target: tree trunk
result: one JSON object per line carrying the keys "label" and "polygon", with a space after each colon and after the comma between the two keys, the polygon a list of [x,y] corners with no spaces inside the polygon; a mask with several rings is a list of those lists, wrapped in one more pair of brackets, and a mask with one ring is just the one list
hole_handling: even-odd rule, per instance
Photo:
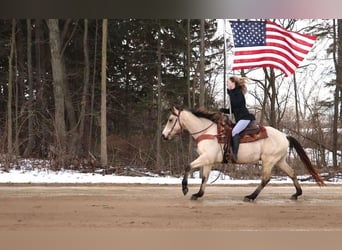
{"label": "tree trunk", "polygon": [[336,29],[336,23],[334,19],[334,38],[335,42],[334,51],[334,60],[336,72],[336,84],[334,96],[334,108],[333,129],[332,133],[333,135],[332,141],[333,157],[333,165],[336,169],[337,165],[337,160],[338,138],[338,125],[339,115],[338,108],[339,110],[340,95],[339,97],[340,92],[339,87],[342,83],[342,19],[338,19],[337,22],[337,35],[335,31]]}
{"label": "tree trunk", "polygon": [[293,79],[294,84],[295,100],[295,104],[296,120],[296,132],[299,133],[300,133],[300,126],[299,113],[298,102],[299,104],[298,95],[296,77],[295,73],[294,72]]}
{"label": "tree trunk", "polygon": [[[45,36],[42,30],[42,20],[38,19],[35,19],[35,60],[35,65],[36,75],[35,79],[36,85],[36,95],[35,109],[37,112],[37,117],[43,117],[47,115],[47,109],[48,103],[47,99],[49,98],[45,91],[47,86],[45,74],[41,73],[46,71],[46,64],[42,63],[46,57],[46,50],[43,49],[43,43]],[[40,122],[35,123],[36,127],[37,138],[39,138],[39,148],[38,145],[35,149],[39,155],[46,155],[48,152],[48,148],[51,143],[51,132],[46,121],[44,119],[40,119]]]}
{"label": "tree trunk", "polygon": [[[204,79],[205,68],[205,64],[204,60],[205,60],[204,56],[205,52],[205,46],[204,41],[205,43],[205,37],[204,33],[205,29],[205,20],[203,19],[201,19],[200,26],[200,89],[199,106],[200,108],[204,108],[205,106],[205,83]],[[203,168],[200,168],[200,177],[203,177]]]}
{"label": "tree trunk", "polygon": [[200,108],[204,108],[205,106],[205,86],[204,77],[205,67],[204,60],[205,48],[204,39],[205,41],[204,33],[205,27],[205,23],[204,19],[201,19],[200,26],[200,89],[199,106]]}
{"label": "tree trunk", "polygon": [[22,55],[23,50],[22,49],[22,43],[21,41],[22,33],[20,25],[20,21],[18,21],[16,25],[17,26],[16,35],[16,42],[14,52],[14,67],[13,71],[15,72],[14,77],[15,75],[14,96],[14,135],[15,133],[14,140],[14,149],[13,153],[16,155],[19,155],[19,142],[18,144],[19,138],[19,131],[18,127],[19,119],[19,95],[20,89],[23,89],[23,76],[19,73],[23,71],[23,67],[21,67],[23,58]]}
{"label": "tree trunk", "polygon": [[14,18],[12,21],[11,43],[11,45],[9,59],[9,68],[8,89],[8,93],[7,114],[7,151],[9,159],[13,158],[12,157],[13,147],[12,142],[13,144],[12,137],[12,107],[13,77],[13,71],[12,67],[14,54],[15,43],[15,39],[16,21]]}
{"label": "tree trunk", "polygon": [[161,69],[161,42],[160,33],[158,34],[157,55],[158,60],[157,67],[157,130],[156,137],[157,141],[156,150],[156,169],[160,169],[161,163],[161,129],[162,131],[161,124],[161,86],[162,82]]}
{"label": "tree trunk", "polygon": [[269,83],[271,88],[270,105],[270,125],[275,128],[277,128],[276,110],[276,92],[275,75],[274,70],[272,67],[270,70],[270,79]]}
{"label": "tree trunk", "polygon": [[188,108],[191,109],[191,93],[190,76],[191,58],[191,36],[190,29],[191,19],[188,19],[187,24],[187,71],[186,69],[187,74],[187,78],[188,94],[187,98],[188,100]]}
{"label": "tree trunk", "polygon": [[90,148],[90,145],[94,145],[96,143],[91,143],[92,141],[94,118],[94,112],[95,92],[95,87],[97,63],[97,51],[98,31],[98,22],[96,19],[95,38],[94,50],[93,69],[92,82],[91,91],[90,110],[90,120],[89,131],[88,144]]}
{"label": "tree trunk", "polygon": [[79,152],[81,155],[85,155],[85,153],[89,150],[87,141],[85,135],[85,129],[86,115],[85,115],[88,104],[89,82],[89,67],[90,69],[89,62],[88,41],[88,21],[86,18],[84,21],[84,32],[83,41],[84,63],[84,82],[82,98],[81,104],[80,121],[80,125],[78,135],[79,133],[79,142],[78,144],[80,148]]}
{"label": "tree trunk", "polygon": [[65,152],[66,146],[66,138],[65,113],[64,114],[65,109],[64,104],[65,100],[63,86],[64,75],[61,55],[60,32],[58,25],[58,19],[48,19],[47,23],[49,30],[49,39],[51,55],[51,60],[53,80],[54,93],[55,111],[55,129],[56,143],[57,163],[62,164],[64,161],[63,156]]}
{"label": "tree trunk", "polygon": [[107,79],[106,78],[107,56],[107,39],[108,21],[107,19],[103,19],[102,26],[102,53],[101,74],[101,163],[102,167],[106,167],[108,165],[107,152],[107,130],[106,109],[106,83]]}
{"label": "tree trunk", "polygon": [[[227,52],[227,48],[226,31],[226,19],[224,19],[224,36],[223,34],[224,42],[224,49],[223,53],[224,63],[223,80],[223,107],[226,108],[227,106],[227,90],[226,92],[227,86],[227,78],[226,80],[227,72],[227,58],[226,56]],[[229,107],[230,109],[230,104]],[[230,112],[231,114],[231,111]]]}
{"label": "tree trunk", "polygon": [[32,39],[31,24],[31,20],[27,18],[27,61],[28,83],[28,134],[28,141],[27,146],[24,152],[24,156],[27,157],[31,155],[34,143],[33,120],[33,85],[32,64]]}
{"label": "tree trunk", "polygon": [[[77,23],[74,27],[73,31],[67,41],[63,44],[63,42],[66,38],[66,34],[70,23],[71,21],[72,20],[68,19],[65,24],[63,29],[63,33],[59,37],[61,48],[62,49],[60,54],[61,56],[61,62],[63,69],[63,88],[65,103],[65,107],[66,113],[68,120],[69,130],[69,135],[71,143],[68,144],[69,149],[70,151],[74,151],[75,150],[78,137],[77,132],[77,116],[73,105],[72,94],[69,89],[69,87],[67,75],[67,70],[65,66],[64,56],[63,55],[68,43],[72,38],[77,26]],[[66,129],[67,131],[67,126]]]}
{"label": "tree trunk", "polygon": [[[192,108],[191,97],[191,84],[190,80],[191,68],[191,19],[188,19],[187,24],[187,76],[188,96],[188,108],[190,109]],[[188,155],[188,162],[191,162],[193,157],[193,142],[192,137],[193,136],[189,135]],[[195,92],[193,88],[192,90],[194,92]]]}
{"label": "tree trunk", "polygon": [[36,93],[37,99],[37,103],[38,101],[40,103],[39,108],[41,113],[44,109],[45,111],[46,103],[43,92],[44,86],[44,84],[43,84],[41,72],[42,72],[41,67],[41,21],[36,19],[35,22],[35,49],[36,63],[35,67],[36,71],[36,79],[37,95]]}

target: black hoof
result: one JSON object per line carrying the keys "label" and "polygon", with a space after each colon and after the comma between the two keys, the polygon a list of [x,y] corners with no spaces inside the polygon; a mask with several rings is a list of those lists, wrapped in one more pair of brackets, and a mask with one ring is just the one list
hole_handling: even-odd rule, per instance
{"label": "black hoof", "polygon": [[243,201],[246,202],[254,202],[255,198],[253,198],[249,196],[245,196]]}
{"label": "black hoof", "polygon": [[298,200],[298,196],[299,195],[295,194],[291,196],[291,200]]}
{"label": "black hoof", "polygon": [[204,195],[204,192],[203,191],[199,191],[199,192],[194,194],[191,196],[191,200],[196,200]]}
{"label": "black hoof", "polygon": [[182,191],[185,196],[187,194],[189,190],[188,187],[184,186],[186,187],[183,186]]}
{"label": "black hoof", "polygon": [[199,197],[195,194],[191,196],[191,200],[197,200]]}

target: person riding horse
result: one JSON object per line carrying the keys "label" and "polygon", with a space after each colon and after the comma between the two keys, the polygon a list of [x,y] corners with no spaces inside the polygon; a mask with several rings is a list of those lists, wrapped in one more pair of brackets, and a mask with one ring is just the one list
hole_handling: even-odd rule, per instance
{"label": "person riding horse", "polygon": [[[189,164],[185,166],[185,170],[182,182],[182,191],[185,196],[189,192],[188,179],[190,172],[194,169],[199,168],[203,168],[202,182],[199,191],[191,196],[191,200],[196,200],[201,197],[203,197],[210,172],[215,163],[222,163],[225,156],[224,151],[225,144],[219,140],[219,133],[216,113],[194,112],[181,108],[173,107],[162,132],[162,139],[169,140],[187,130],[196,142],[197,146],[198,157]],[[265,126],[264,128],[268,135],[248,143],[241,143],[238,155],[238,163],[241,164],[255,163],[261,161],[261,182],[252,194],[245,196],[244,201],[254,201],[270,180],[272,173],[272,169],[275,167],[283,171],[292,180],[297,192],[290,197],[295,200],[302,194],[302,190],[294,170],[287,162],[288,150],[294,148],[303,164],[308,171],[319,186],[324,186],[325,184],[323,179],[312,164],[304,149],[301,145],[295,138],[269,126]]]}
{"label": "person riding horse", "polygon": [[[245,93],[246,95],[247,89],[245,83],[245,78],[239,78],[235,76],[231,76],[228,81],[227,92],[230,98],[231,110],[234,116],[236,123],[232,131],[232,137],[231,142],[233,154],[232,160],[236,163],[237,161],[237,155],[239,147],[240,139],[240,133],[249,125],[251,121],[255,120],[255,116],[249,112],[246,106]],[[220,108],[220,112],[226,113],[230,113],[230,109],[224,108]]]}

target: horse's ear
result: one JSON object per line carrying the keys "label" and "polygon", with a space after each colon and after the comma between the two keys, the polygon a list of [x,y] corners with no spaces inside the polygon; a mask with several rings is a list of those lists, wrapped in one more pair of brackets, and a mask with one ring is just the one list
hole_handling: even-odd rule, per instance
{"label": "horse's ear", "polygon": [[178,115],[179,111],[177,106],[173,106],[171,109],[171,113],[175,115]]}
{"label": "horse's ear", "polygon": [[183,107],[179,105],[173,105],[173,107],[171,109],[171,113],[176,114],[174,115],[178,115],[179,112],[183,110]]}
{"label": "horse's ear", "polygon": [[182,105],[175,105],[174,104],[173,109],[176,109],[178,111],[182,111],[184,109]]}

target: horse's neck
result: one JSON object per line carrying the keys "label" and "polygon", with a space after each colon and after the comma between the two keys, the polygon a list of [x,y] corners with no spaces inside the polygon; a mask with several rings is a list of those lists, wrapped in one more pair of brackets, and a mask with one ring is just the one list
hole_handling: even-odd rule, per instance
{"label": "horse's neck", "polygon": [[[181,114],[181,119],[180,119],[183,126],[187,129],[190,134],[193,134],[193,137],[196,138],[202,134],[208,132],[206,129],[212,122],[210,120],[202,118],[202,119],[194,115],[190,112],[186,111],[183,111]],[[199,132],[203,130],[205,130],[204,132],[198,133]]]}

